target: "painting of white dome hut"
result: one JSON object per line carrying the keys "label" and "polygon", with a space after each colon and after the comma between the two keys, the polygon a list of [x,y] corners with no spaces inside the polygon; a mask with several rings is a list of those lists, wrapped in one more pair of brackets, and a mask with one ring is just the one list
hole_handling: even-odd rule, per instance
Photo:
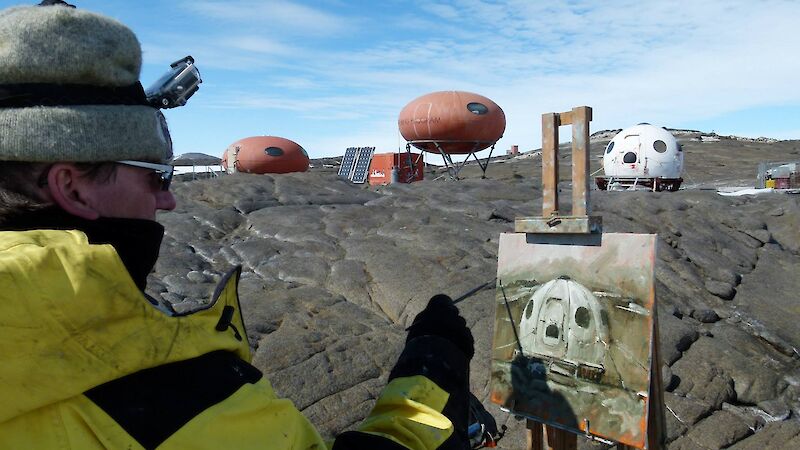
{"label": "painting of white dome hut", "polygon": [[609,336],[608,329],[608,314],[603,304],[588,288],[566,276],[562,276],[549,281],[536,290],[524,307],[519,324],[520,345],[526,355],[547,359],[558,358],[563,364],[552,366],[553,370],[561,371],[563,375],[589,379],[596,382],[605,371],[604,361],[608,347]]}

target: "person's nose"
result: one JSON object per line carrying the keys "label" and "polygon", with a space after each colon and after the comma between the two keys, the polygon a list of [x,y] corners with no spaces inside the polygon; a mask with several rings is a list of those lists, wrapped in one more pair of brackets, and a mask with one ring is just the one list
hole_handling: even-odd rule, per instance
{"label": "person's nose", "polygon": [[156,208],[159,210],[163,210],[170,211],[176,208],[176,200],[174,196],[171,191],[167,190],[168,191],[159,191],[156,196]]}

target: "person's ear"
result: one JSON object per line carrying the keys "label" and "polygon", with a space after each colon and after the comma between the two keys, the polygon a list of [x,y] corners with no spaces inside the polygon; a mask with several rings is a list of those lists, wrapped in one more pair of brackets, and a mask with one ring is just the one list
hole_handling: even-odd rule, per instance
{"label": "person's ear", "polygon": [[74,165],[67,163],[56,163],[51,166],[47,178],[48,183],[46,187],[54,203],[69,214],[89,220],[96,220],[100,215],[93,206],[91,200],[91,189],[98,189],[91,180],[81,176],[81,171]]}

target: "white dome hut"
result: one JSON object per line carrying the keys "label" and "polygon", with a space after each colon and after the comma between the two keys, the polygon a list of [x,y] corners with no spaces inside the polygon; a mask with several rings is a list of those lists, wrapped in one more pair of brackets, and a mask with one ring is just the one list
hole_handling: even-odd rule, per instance
{"label": "white dome hut", "polygon": [[633,188],[647,188],[654,191],[677,191],[682,182],[683,160],[684,156],[682,148],[673,135],[663,128],[644,123],[621,130],[608,144],[603,154],[603,167],[605,176],[596,178],[598,189],[619,190]]}
{"label": "white dome hut", "polygon": [[604,361],[609,341],[608,316],[604,306],[592,292],[581,284],[563,276],[546,283],[536,290],[524,308],[519,325],[519,337],[524,356],[538,358],[548,362],[551,370],[556,370],[563,375],[589,379],[595,381],[605,372]]}

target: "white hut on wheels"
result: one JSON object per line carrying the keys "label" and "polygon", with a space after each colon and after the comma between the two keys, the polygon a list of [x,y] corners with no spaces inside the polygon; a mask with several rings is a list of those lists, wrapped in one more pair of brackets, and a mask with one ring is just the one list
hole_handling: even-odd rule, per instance
{"label": "white hut on wheels", "polygon": [[673,135],[663,128],[643,123],[622,130],[610,141],[604,152],[603,165],[605,176],[596,178],[597,187],[602,190],[648,189],[654,191],[677,191],[682,183],[683,160],[684,156],[682,148]]}

